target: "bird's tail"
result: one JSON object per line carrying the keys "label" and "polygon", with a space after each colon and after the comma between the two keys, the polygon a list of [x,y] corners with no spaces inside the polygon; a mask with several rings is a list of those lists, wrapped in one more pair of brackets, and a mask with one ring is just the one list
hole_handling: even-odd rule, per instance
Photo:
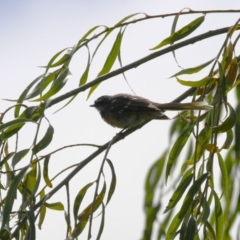
{"label": "bird's tail", "polygon": [[168,103],[162,104],[156,103],[156,106],[160,109],[165,111],[166,110],[176,111],[187,110],[210,110],[214,107],[213,106],[208,104],[204,102],[197,102],[183,103],[179,103],[171,102],[173,103]]}

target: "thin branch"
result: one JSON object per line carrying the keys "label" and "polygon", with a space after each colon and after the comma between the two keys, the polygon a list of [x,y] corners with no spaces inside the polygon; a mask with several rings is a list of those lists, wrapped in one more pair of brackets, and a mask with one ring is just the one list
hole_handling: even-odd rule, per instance
{"label": "thin branch", "polygon": [[55,98],[50,101],[47,107],[50,107],[56,104],[77,94],[86,90],[91,87],[117,75],[122,74],[122,73],[137,67],[147,62],[163,55],[170,52],[191,44],[193,44],[202,40],[218,35],[222,34],[227,33],[229,29],[232,26],[228,27],[227,27],[211,31],[209,31],[194,37],[188,39],[165,48],[150,54],[149,55],[129,64],[121,68],[114,70],[113,71],[109,73],[99,77],[86,84],[60,96]]}

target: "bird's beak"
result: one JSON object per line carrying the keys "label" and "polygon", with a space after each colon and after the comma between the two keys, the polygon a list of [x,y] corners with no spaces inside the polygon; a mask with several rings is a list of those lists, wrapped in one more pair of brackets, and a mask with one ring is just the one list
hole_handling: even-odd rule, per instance
{"label": "bird's beak", "polygon": [[90,107],[95,107],[94,103],[93,105],[90,105]]}

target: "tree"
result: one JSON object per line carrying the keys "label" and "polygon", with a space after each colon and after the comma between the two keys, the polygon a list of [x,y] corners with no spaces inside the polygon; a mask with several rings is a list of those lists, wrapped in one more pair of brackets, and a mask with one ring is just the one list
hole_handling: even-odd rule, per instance
{"label": "tree", "polygon": [[[191,44],[224,34],[226,37],[217,55],[198,66],[184,69],[172,75],[181,84],[190,88],[172,101],[180,102],[190,96],[194,102],[199,100],[208,102],[213,105],[213,110],[206,112],[182,112],[174,122],[171,129],[170,137],[174,142],[150,168],[147,174],[145,189],[145,211],[146,221],[142,240],[153,239],[153,232],[157,239],[190,239],[235,239],[230,234],[230,230],[236,221],[239,210],[239,193],[237,189],[239,169],[238,161],[240,156],[239,139],[240,124],[239,115],[240,107],[239,102],[235,110],[228,100],[228,96],[231,91],[236,91],[236,99],[240,100],[239,87],[239,58],[236,50],[239,37],[239,20],[231,26],[209,31],[194,37],[188,37],[204,23],[206,14],[219,13],[224,11],[193,11],[189,10],[178,13],[150,16],[146,14],[133,14],[126,17],[110,28],[97,26],[89,30],[73,47],[62,50],[55,54],[44,68],[44,73],[31,82],[12,106],[2,113],[1,118],[1,202],[2,219],[0,235],[1,239],[36,239],[35,234],[36,230],[35,221],[40,229],[48,209],[59,210],[65,210],[66,220],[67,238],[77,238],[84,230],[88,232],[88,239],[91,238],[94,211],[101,219],[97,238],[99,239],[104,229],[104,221],[107,205],[113,197],[116,185],[116,176],[113,162],[107,157],[111,147],[139,129],[128,129],[101,146],[90,144],[78,144],[77,147],[90,146],[98,149],[79,163],[62,170],[55,176],[49,176],[48,165],[54,155],[72,146],[65,146],[44,155],[40,153],[51,144],[54,137],[54,127],[46,117],[46,110],[61,103],[67,99],[67,103],[58,110],[64,111],[80,92],[88,90],[88,97],[94,92],[102,82],[121,74],[129,70],[172,52],[177,63],[175,51]],[[121,54],[122,41],[127,27],[132,24],[170,16],[174,16],[171,35],[152,48],[152,54],[122,67]],[[78,172],[85,171],[84,167],[92,161],[98,154],[105,152],[96,181],[83,183],[75,197],[69,191],[69,185]],[[69,92],[56,96],[66,85],[67,81],[71,76],[69,67],[76,54],[83,48],[87,48],[88,56],[85,69],[80,77],[79,86]],[[92,62],[105,40],[114,31],[118,33],[106,58],[102,68],[96,79],[89,81],[88,77],[91,70]],[[19,137],[24,127],[29,124],[36,126],[31,147],[19,149]],[[210,66],[210,71],[203,79],[191,81],[182,79],[181,75],[189,75],[198,72]],[[67,192],[67,203],[60,202],[50,203],[51,197],[57,193],[65,185]],[[198,14],[201,15],[177,30],[177,24],[180,17],[186,14],[191,15]],[[90,188],[94,188],[93,200],[86,206],[82,207],[81,203]],[[108,165],[111,171],[111,182],[106,182],[104,176],[104,165]],[[14,116],[12,120],[6,121],[6,114],[14,110]],[[14,138],[14,144],[15,151],[9,152],[9,142]],[[112,71],[113,65],[118,60],[121,68]],[[168,204],[164,201],[167,190],[171,193]],[[39,138],[40,130],[47,124],[45,134]],[[54,185],[54,179],[63,176],[60,183]],[[223,144],[219,143],[220,134],[225,136]],[[157,217],[162,212],[166,213],[157,222]],[[70,197],[75,199],[73,206],[70,206]],[[187,154],[181,160],[183,149]],[[95,40],[96,46],[91,49],[91,44]],[[220,169],[220,175],[215,171],[215,167]],[[71,169],[66,177],[62,174]],[[31,99],[35,104],[28,103]],[[71,211],[74,216],[71,220]],[[225,11],[229,13],[238,11]],[[85,229],[87,222],[89,227]]]}

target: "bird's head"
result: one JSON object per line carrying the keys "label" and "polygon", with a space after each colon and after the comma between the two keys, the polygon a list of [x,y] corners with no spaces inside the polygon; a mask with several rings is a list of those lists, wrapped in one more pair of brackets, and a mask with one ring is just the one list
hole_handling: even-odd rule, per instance
{"label": "bird's head", "polygon": [[101,112],[105,107],[106,106],[107,106],[111,99],[111,96],[105,95],[103,96],[102,96],[95,100],[93,105],[90,105],[90,107],[94,107],[99,111]]}

